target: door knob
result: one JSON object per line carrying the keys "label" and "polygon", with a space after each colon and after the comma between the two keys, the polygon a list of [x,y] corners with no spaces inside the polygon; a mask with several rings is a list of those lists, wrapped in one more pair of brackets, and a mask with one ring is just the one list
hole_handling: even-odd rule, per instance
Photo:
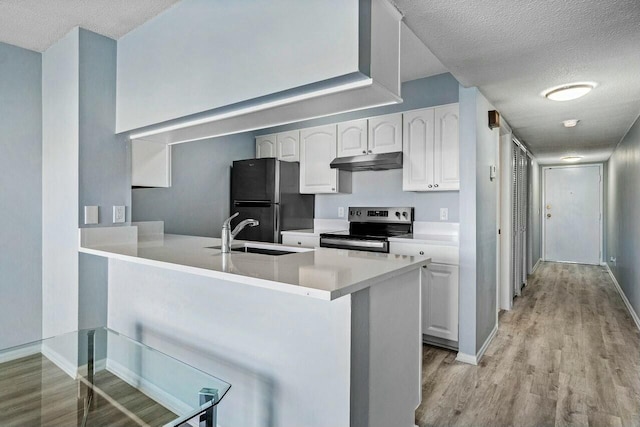
{"label": "door knob", "polygon": [[548,217],[546,218],[549,218],[551,217],[551,214],[549,213],[548,212],[546,216]]}

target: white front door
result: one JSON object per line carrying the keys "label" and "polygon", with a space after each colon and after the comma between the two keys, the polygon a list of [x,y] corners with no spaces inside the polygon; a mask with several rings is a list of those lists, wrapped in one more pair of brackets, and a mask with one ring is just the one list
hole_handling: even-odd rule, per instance
{"label": "white front door", "polygon": [[601,165],[587,165],[571,167],[550,167],[544,169],[544,203],[543,207],[544,235],[544,258],[548,261],[573,262],[587,264],[600,264],[600,259],[602,226],[601,221]]}

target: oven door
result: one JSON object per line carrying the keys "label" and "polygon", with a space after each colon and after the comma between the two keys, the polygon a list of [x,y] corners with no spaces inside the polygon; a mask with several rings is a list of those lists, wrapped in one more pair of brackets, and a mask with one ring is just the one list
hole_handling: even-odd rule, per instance
{"label": "oven door", "polygon": [[385,240],[356,239],[348,237],[343,237],[327,235],[320,235],[320,247],[343,249],[356,250],[374,252],[389,253],[389,242]]}

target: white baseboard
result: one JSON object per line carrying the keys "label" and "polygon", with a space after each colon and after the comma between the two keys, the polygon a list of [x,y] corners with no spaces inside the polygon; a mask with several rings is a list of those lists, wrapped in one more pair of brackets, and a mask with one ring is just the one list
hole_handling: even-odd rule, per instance
{"label": "white baseboard", "polygon": [[534,274],[539,266],[543,261],[542,258],[539,258],[537,262],[535,264],[532,269],[531,274]]}
{"label": "white baseboard", "polygon": [[0,363],[3,363],[18,359],[40,353],[41,347],[40,343],[26,345],[12,350],[5,351],[0,354]]}
{"label": "white baseboard", "polygon": [[465,363],[473,365],[478,365],[480,361],[487,349],[489,345],[497,333],[498,329],[497,322],[494,328],[485,341],[482,346],[475,355],[471,355],[460,352],[459,351],[456,357],[456,360]]}
{"label": "white baseboard", "polygon": [[59,353],[47,345],[43,343],[41,347],[41,351],[42,355],[48,359],[71,377],[74,379],[76,379],[78,375],[78,366],[70,361]]}
{"label": "white baseboard", "polygon": [[624,293],[620,285],[608,264],[605,264],[607,271],[613,282],[617,290],[628,310],[636,325],[636,326],[640,331],[640,319],[638,315],[635,311],[633,307],[630,303],[627,297]]}
{"label": "white baseboard", "polygon": [[108,358],[106,365],[106,369],[113,374],[140,391],[155,401],[159,403],[171,411],[178,414],[188,412],[193,408],[191,406],[183,402],[164,390],[123,365]]}

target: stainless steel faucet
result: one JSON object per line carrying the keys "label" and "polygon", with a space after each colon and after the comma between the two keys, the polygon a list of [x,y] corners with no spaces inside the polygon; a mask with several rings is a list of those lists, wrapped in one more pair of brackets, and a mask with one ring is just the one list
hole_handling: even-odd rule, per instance
{"label": "stainless steel faucet", "polygon": [[231,247],[231,243],[239,232],[243,230],[247,226],[254,227],[259,225],[259,221],[254,219],[246,219],[242,221],[231,231],[231,220],[238,216],[240,213],[235,213],[230,217],[226,219],[223,223],[221,235],[221,253],[230,253]]}

